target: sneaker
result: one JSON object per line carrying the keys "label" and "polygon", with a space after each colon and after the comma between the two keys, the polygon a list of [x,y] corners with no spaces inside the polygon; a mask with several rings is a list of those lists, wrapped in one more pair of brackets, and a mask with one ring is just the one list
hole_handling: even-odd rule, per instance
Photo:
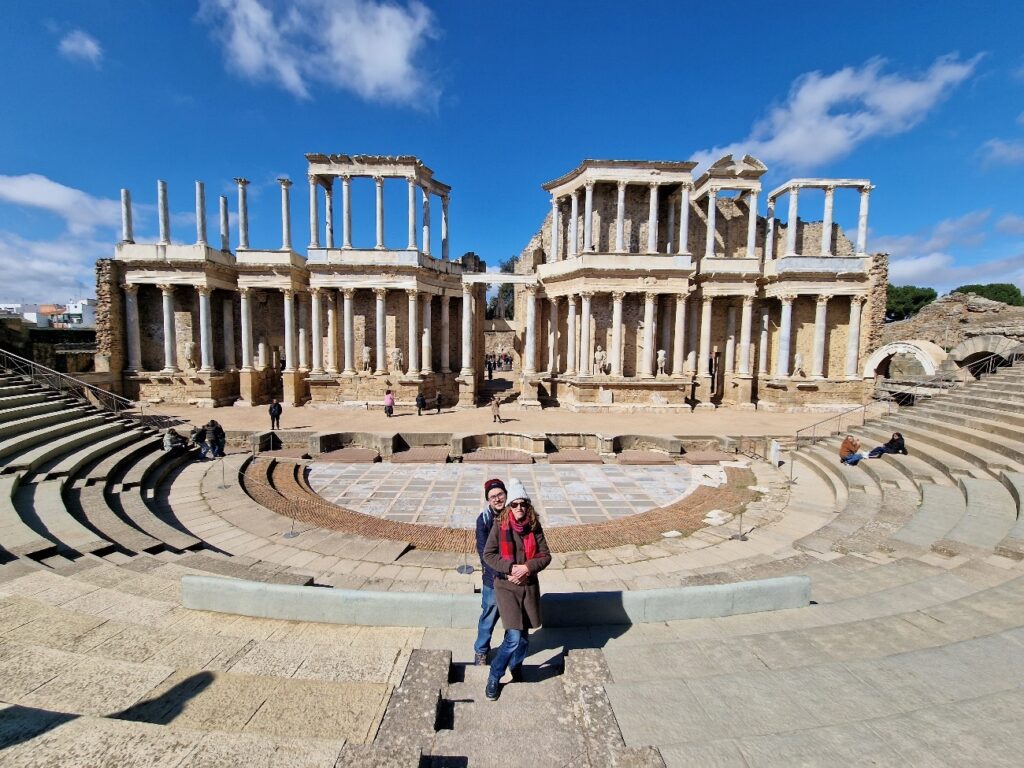
{"label": "sneaker", "polygon": [[476,652],[474,658],[474,665],[479,666],[487,664],[488,652]]}
{"label": "sneaker", "polygon": [[518,665],[510,669],[511,677],[512,682],[517,683],[521,683],[523,680],[523,670],[522,665]]}
{"label": "sneaker", "polygon": [[493,701],[498,699],[500,687],[499,684],[499,679],[494,677],[489,677],[485,690],[485,695],[487,699]]}

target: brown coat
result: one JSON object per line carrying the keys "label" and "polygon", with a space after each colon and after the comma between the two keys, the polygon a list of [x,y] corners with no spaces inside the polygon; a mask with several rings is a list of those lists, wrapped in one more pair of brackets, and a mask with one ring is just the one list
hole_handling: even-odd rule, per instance
{"label": "brown coat", "polygon": [[[537,555],[529,561],[525,561],[525,551],[521,537],[513,531],[514,563],[526,564],[530,571],[530,576],[525,584],[519,585],[498,576],[494,579],[495,597],[504,629],[524,630],[539,627],[542,622],[538,573],[550,564],[551,556],[540,522],[534,528],[537,546]],[[500,524],[496,521],[491,530],[484,549],[483,558],[485,563],[500,574],[507,575],[511,572],[513,562],[502,558],[500,552]]]}
{"label": "brown coat", "polygon": [[848,458],[853,454],[857,452],[860,447],[860,441],[854,438],[848,437],[843,440],[839,453],[840,459],[844,460]]}

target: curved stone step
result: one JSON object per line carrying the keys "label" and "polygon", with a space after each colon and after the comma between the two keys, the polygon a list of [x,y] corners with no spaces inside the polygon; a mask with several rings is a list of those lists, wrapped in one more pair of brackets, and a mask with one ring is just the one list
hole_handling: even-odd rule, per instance
{"label": "curved stone step", "polygon": [[65,408],[32,415],[0,423],[0,437],[6,440],[15,438],[19,435],[35,432],[67,422],[73,421],[86,415],[98,415],[94,408],[83,406],[71,408]]}
{"label": "curved stone step", "polygon": [[16,556],[34,555],[55,550],[55,544],[27,526],[18,513],[14,501],[21,475],[17,473],[0,476],[0,547],[7,552]]}
{"label": "curved stone step", "polygon": [[42,398],[28,404],[4,408],[0,407],[0,422],[5,424],[12,421],[18,421],[31,416],[45,414],[66,408],[66,401],[52,397],[50,398]]}
{"label": "curved stone step", "polygon": [[66,500],[70,511],[115,545],[129,552],[144,552],[155,551],[163,547],[161,542],[124,521],[111,507],[102,484],[96,484],[77,489],[66,490]]}
{"label": "curved stone step", "polygon": [[123,423],[108,420],[101,415],[84,420],[81,424],[72,428],[75,423],[71,422],[61,425],[64,430],[59,434],[54,434],[36,441],[44,443],[7,457],[3,471],[22,470],[34,472],[43,464],[58,457],[63,456],[77,448],[122,432],[124,428]]}
{"label": "curved stone step", "polygon": [[989,550],[993,548],[1007,536],[1016,522],[1017,508],[1010,493],[1003,484],[995,480],[981,480],[973,478],[962,478],[959,484],[966,498],[965,513],[961,519],[943,538],[932,545],[932,549],[944,554],[955,555],[963,551],[963,545]]}
{"label": "curved stone step", "polygon": [[104,457],[128,444],[135,444],[145,433],[141,430],[126,429],[122,432],[113,434],[105,439],[95,441],[65,455],[56,457],[40,465],[36,470],[36,475],[47,480],[62,477],[69,478],[79,472],[83,467]]}
{"label": "curved stone step", "polygon": [[1024,470],[1024,446],[1018,443],[987,432],[956,425],[954,418],[940,420],[917,416],[907,412],[909,408],[893,419],[893,423],[905,425],[901,431],[906,437],[908,433],[923,435],[928,434],[933,445],[945,445],[947,450],[985,469],[997,477],[999,472],[1005,469],[1016,471]]}
{"label": "curved stone step", "polygon": [[144,437],[113,453],[103,457],[99,457],[95,463],[86,466],[81,473],[82,477],[86,484],[107,479],[112,476],[123,474],[129,464],[133,464],[144,455],[161,448],[162,440],[161,435],[151,435],[144,432]]}
{"label": "curved stone step", "polygon": [[906,421],[899,422],[894,419],[886,422],[883,428],[890,434],[895,431],[902,433],[906,440],[908,451],[942,472],[955,481],[964,476],[969,476],[990,479],[994,476],[988,467],[992,466],[977,455],[985,452],[986,458],[1007,464],[1006,459],[989,452],[976,449],[974,445],[965,448],[959,441],[951,440],[949,436],[933,432],[920,426]]}
{"label": "curved stone step", "polygon": [[41,403],[50,400],[54,396],[50,393],[42,390],[37,390],[33,391],[22,391],[17,394],[11,394],[0,397],[0,413],[6,412],[11,409],[36,403]]}
{"label": "curved stone step", "polygon": [[891,538],[900,543],[927,549],[936,541],[942,538],[955,527],[966,512],[966,500],[960,488],[930,484],[921,484],[922,500],[919,508],[906,525],[894,533]]}
{"label": "curved stone step", "polygon": [[[885,463],[901,472],[917,486],[924,482],[942,485],[955,485],[956,481],[950,475],[951,470],[949,466],[942,464],[930,463],[919,456],[916,450],[907,455],[899,454],[884,454],[881,458],[871,460]],[[870,438],[876,445],[883,445],[893,434],[880,427],[862,427],[859,433],[865,438]],[[929,449],[925,454],[935,462],[937,454]],[[957,459],[956,462],[959,467],[961,462]]]}
{"label": "curved stone step", "polygon": [[63,479],[22,485],[13,498],[15,509],[25,524],[41,536],[52,541],[59,550],[69,549],[84,553],[97,552],[109,547],[109,543],[74,519],[68,511],[62,497]]}

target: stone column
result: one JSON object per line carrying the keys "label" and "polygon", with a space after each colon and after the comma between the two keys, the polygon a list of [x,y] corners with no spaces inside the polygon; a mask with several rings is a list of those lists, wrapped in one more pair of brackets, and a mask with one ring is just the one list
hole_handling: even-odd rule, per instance
{"label": "stone column", "polygon": [[592,227],[593,199],[594,181],[588,181],[585,186],[584,232],[584,238],[583,251],[587,253],[592,252]]}
{"label": "stone column", "polygon": [[343,236],[343,240],[342,249],[352,249],[351,232],[352,228],[351,209],[351,177],[345,174],[342,178]]}
{"label": "stone column", "polygon": [[791,336],[792,305],[796,295],[785,295],[779,297],[781,301],[781,312],[779,336],[779,349],[776,370],[776,378],[785,378],[789,376]]}
{"label": "stone column", "polygon": [[736,307],[731,304],[727,306],[727,325],[726,342],[724,354],[724,373],[731,374],[735,372],[736,334]]}
{"label": "stone column", "polygon": [[384,374],[388,373],[386,341],[386,304],[387,288],[376,288],[374,291],[376,299],[376,355],[375,374]]}
{"label": "stone column", "polygon": [[159,286],[162,292],[163,327],[164,343],[164,371],[169,373],[178,371],[176,363],[176,342],[174,308],[174,285],[164,284]]}
{"label": "stone column", "polygon": [[159,239],[158,244],[163,245],[170,244],[170,219],[167,192],[167,185],[165,180],[158,180],[158,204],[159,226]]}
{"label": "stone column", "polygon": [[235,349],[235,340],[233,306],[233,300],[230,298],[225,298],[222,303],[222,322],[224,353],[224,369],[231,371],[236,370]]}
{"label": "stone column", "polygon": [[870,192],[875,186],[869,184],[861,188],[860,194],[856,251],[857,255],[861,256],[866,255],[866,244],[868,224],[869,198]]}
{"label": "stone column", "polygon": [[559,260],[559,215],[558,202],[556,197],[552,194],[551,203],[550,247],[550,262],[555,262]]}
{"label": "stone column", "polygon": [[645,296],[644,316],[643,353],[640,363],[640,378],[650,379],[654,377],[653,365],[655,340],[655,311],[658,294],[647,292]]}
{"label": "stone column", "polygon": [[571,195],[571,218],[569,224],[569,234],[568,253],[570,257],[578,255],[578,193],[575,189]]}
{"label": "stone column", "polygon": [[750,360],[752,315],[753,297],[749,296],[744,296],[742,300],[741,326],[738,371],[739,375],[745,377],[750,375]]}
{"label": "stone column", "polygon": [[567,297],[567,342],[566,365],[566,375],[576,375],[578,358],[577,347],[576,298],[575,294],[569,294]]}
{"label": "stone column", "polygon": [[296,368],[296,351],[294,305],[294,295],[293,291],[289,289],[282,290],[283,297],[284,319],[284,341],[285,371],[294,371]]}
{"label": "stone column", "polygon": [[710,374],[711,331],[712,315],[712,308],[713,296],[703,296],[699,346],[698,371],[699,376],[709,378]]}
{"label": "stone column", "polygon": [[846,362],[846,379],[860,379],[859,360],[860,339],[862,308],[865,300],[865,296],[850,296],[850,308]]}
{"label": "stone column", "polygon": [[241,250],[249,248],[248,229],[247,197],[246,188],[249,183],[247,179],[238,177],[234,179],[238,189],[238,213],[239,241],[238,248]]}
{"label": "stone column", "polygon": [[624,235],[624,223],[625,201],[626,188],[627,184],[625,181],[619,181],[617,185],[618,192],[617,197],[616,231],[615,250],[620,253],[625,252]]}
{"label": "stone column", "polygon": [[334,177],[329,176],[324,180],[325,203],[325,246],[331,250],[335,247],[333,216],[333,193]]}
{"label": "stone column", "polygon": [[527,285],[525,298],[526,308],[524,351],[524,358],[522,371],[524,375],[536,374],[536,340],[537,336],[536,319],[536,301],[537,285]]}
{"label": "stone column", "polygon": [[428,256],[431,254],[430,219],[430,192],[426,187],[422,187],[422,252]]}
{"label": "stone column", "polygon": [[251,289],[244,287],[239,289],[240,299],[241,341],[242,360],[241,371],[252,371],[253,355],[253,345],[251,303]]}
{"label": "stone column", "polygon": [[207,245],[207,222],[205,198],[205,188],[203,182],[197,180],[195,183],[195,208],[197,239],[196,244],[201,245]]}
{"label": "stone column", "polygon": [[461,365],[460,376],[468,376],[474,373],[472,362],[472,332],[473,328],[472,303],[472,284],[463,283],[462,308],[462,338]]}
{"label": "stone column", "polygon": [[327,289],[325,296],[327,307],[327,373],[334,374],[339,373],[338,362],[338,321],[339,323],[335,290]]}
{"label": "stone column", "polygon": [[690,255],[688,244],[689,238],[690,202],[690,195],[692,188],[692,184],[688,182],[682,184],[680,198],[679,233],[679,246],[678,253],[681,255]]}
{"label": "stone column", "polygon": [[271,353],[266,340],[266,336],[261,336],[257,344],[257,357],[256,366],[258,370],[265,371],[270,363]]}
{"label": "stone column", "polygon": [[408,201],[408,237],[407,250],[417,250],[415,214],[416,210],[415,203],[416,182],[412,176],[407,179],[408,191],[407,197]]}
{"label": "stone column", "polygon": [[343,351],[344,359],[342,374],[347,375],[356,375],[354,339],[354,288],[344,288],[341,290],[343,311]]}
{"label": "stone column", "polygon": [[449,195],[446,194],[441,197],[442,203],[441,231],[442,251],[442,258],[445,262],[449,260]]}
{"label": "stone column", "polygon": [[[655,314],[656,319],[655,323],[657,334],[660,338],[655,351],[660,350],[664,350],[667,356],[671,350],[672,342],[672,327],[669,321],[671,310],[669,300],[669,295],[665,293],[663,301],[660,296],[656,305]],[[652,364],[652,371],[657,375],[657,355],[655,354]],[[666,370],[668,370],[668,361],[666,361]]]}
{"label": "stone column", "polygon": [[592,291],[583,291],[581,295],[581,311],[580,324],[579,377],[591,377],[593,369],[593,359],[590,352],[591,332],[591,309]]}
{"label": "stone column", "polygon": [[290,197],[290,189],[292,182],[286,178],[276,179],[281,186],[281,204],[282,226],[282,243],[281,250],[291,250],[292,245],[291,240]]}
{"label": "stone column", "polygon": [[141,342],[138,303],[138,285],[128,283],[124,285],[128,364],[126,370],[130,372],[136,372],[141,370]]}
{"label": "stone column", "polygon": [[655,182],[649,182],[649,205],[647,253],[657,253],[658,231],[658,184]]}
{"label": "stone column", "polygon": [[707,234],[705,248],[705,258],[713,258],[715,254],[715,235],[717,204],[717,189],[711,189],[708,194]]}
{"label": "stone column", "polygon": [[308,174],[309,188],[309,207],[310,249],[315,249],[320,247],[319,234],[318,208],[318,196],[317,191],[318,183],[316,175]]}
{"label": "stone column", "polygon": [[315,375],[323,373],[323,341],[321,307],[321,289],[315,286],[311,291],[312,347],[312,368],[311,373]]}
{"label": "stone column", "polygon": [[795,185],[789,189],[789,201],[786,244],[786,250],[784,256],[796,256],[796,249],[798,222],[798,207],[799,187]]}
{"label": "stone column", "polygon": [[212,289],[198,286],[199,304],[200,338],[200,371],[209,372],[214,370],[212,320],[212,310],[210,300]]}
{"label": "stone column", "polygon": [[296,299],[298,318],[298,337],[297,341],[298,347],[298,369],[303,372],[308,372],[309,368],[309,330],[308,293],[304,290],[297,293]]}
{"label": "stone column", "polygon": [[440,298],[441,324],[441,335],[440,366],[442,375],[451,372],[450,359],[450,296],[443,294]]}
{"label": "stone column", "polygon": [[675,249],[675,226],[676,210],[669,198],[667,207],[668,211],[668,217],[666,241],[666,254],[672,254]]}
{"label": "stone column", "polygon": [[824,379],[824,360],[827,325],[827,304],[831,296],[827,294],[822,294],[817,297],[815,317],[814,340],[812,362],[811,379]]}
{"label": "stone column", "polygon": [[228,202],[226,196],[219,196],[219,216],[220,228],[221,250],[227,253],[230,249],[229,234],[229,221]]}
{"label": "stone column", "polygon": [[760,324],[760,330],[758,356],[758,372],[759,378],[767,377],[769,369],[768,363],[769,347],[770,311],[770,307],[764,306],[761,309]]}
{"label": "stone column", "polygon": [[622,291],[612,292],[613,306],[612,329],[612,340],[609,355],[611,363],[611,376],[616,377],[622,377],[623,373],[622,334],[623,325],[622,320],[624,298],[626,294]]}
{"label": "stone column", "polygon": [[756,233],[758,202],[758,192],[755,190],[751,190],[748,199],[748,221],[746,251],[746,258],[751,259],[755,258]]}
{"label": "stone column", "polygon": [[375,249],[385,249],[384,238],[384,207],[383,184],[384,180],[382,176],[375,176],[374,179],[376,190],[376,202],[375,206],[376,216],[376,240]]}
{"label": "stone column", "polygon": [[824,256],[832,255],[832,234],[835,186],[830,185],[825,188],[824,216],[823,217],[821,239],[821,254]]}
{"label": "stone column", "polygon": [[420,356],[419,320],[418,293],[417,289],[407,289],[408,311],[408,344],[407,375],[414,376],[420,372],[419,360]]}
{"label": "stone column", "polygon": [[774,260],[775,218],[775,199],[770,197],[767,201],[766,234],[766,238],[763,256],[765,261]]}
{"label": "stone column", "polygon": [[121,188],[121,208],[122,230],[122,242],[129,243],[134,243],[133,232],[133,227],[132,208],[130,192],[129,189]]}
{"label": "stone column", "polygon": [[677,378],[683,377],[685,368],[685,345],[687,305],[688,293],[678,293],[676,297],[676,301],[672,358],[672,377]]}
{"label": "stone column", "polygon": [[689,314],[687,332],[686,371],[692,374],[697,373],[697,359],[698,335],[700,324],[700,318],[701,308],[699,302],[695,301],[689,304]]}
{"label": "stone column", "polygon": [[559,298],[557,297],[549,297],[548,347],[548,372],[553,376],[557,374],[558,321],[558,316]]}
{"label": "stone column", "polygon": [[427,376],[433,372],[431,327],[432,325],[432,295],[429,293],[424,293],[422,307],[421,352],[421,364],[420,373]]}

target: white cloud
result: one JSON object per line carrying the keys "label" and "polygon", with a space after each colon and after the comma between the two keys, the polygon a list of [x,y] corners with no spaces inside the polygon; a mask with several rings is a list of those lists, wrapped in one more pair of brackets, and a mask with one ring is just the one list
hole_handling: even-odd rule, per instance
{"label": "white cloud", "polygon": [[1017,116],[1016,120],[1017,124],[1024,126],[1024,112],[1023,112]]}
{"label": "white cloud", "polygon": [[89,235],[99,227],[116,226],[120,219],[120,201],[97,198],[77,189],[63,185],[39,174],[26,174],[18,176],[0,176],[0,202],[4,202],[41,209],[54,213],[63,218],[70,234],[77,235]]}
{"label": "white cloud", "polygon": [[30,302],[61,301],[76,295],[95,295],[95,282],[94,266],[97,258],[113,255],[113,244],[94,240],[64,237],[49,241],[38,241],[26,239],[10,232],[0,231],[0,271],[5,275],[0,292],[0,300],[12,302]]}
{"label": "white cloud", "polygon": [[883,236],[872,239],[872,250],[890,254],[891,259],[916,258],[958,246],[965,247],[978,247],[984,242],[985,234],[982,228],[992,213],[987,210],[969,212],[957,218],[942,220],[928,230],[916,234],[893,236]]}
{"label": "white cloud", "polygon": [[103,52],[101,45],[93,36],[82,30],[76,29],[65,35],[58,44],[58,50],[60,54],[71,60],[85,62],[98,68],[102,62]]}
{"label": "white cloud", "polygon": [[1012,282],[1024,288],[1024,254],[968,264],[958,264],[954,256],[947,253],[933,253],[892,262],[889,269],[889,282],[895,285],[905,285],[910,284],[932,287],[944,292],[963,284],[995,282]]}
{"label": "white cloud", "polygon": [[439,92],[415,60],[429,40],[438,37],[433,13],[418,0],[402,5],[384,0],[294,0],[289,4],[278,0],[201,0],[199,18],[211,26],[224,44],[229,67],[247,79],[274,83],[301,99],[308,99],[317,85],[354,92],[366,100],[434,108]]}
{"label": "white cloud", "polygon": [[859,68],[847,67],[830,74],[814,71],[798,77],[792,85],[786,101],[771,108],[766,116],[755,123],[745,140],[699,152],[692,158],[705,165],[728,153],[754,155],[768,164],[796,171],[806,171],[846,156],[862,143],[874,137],[903,133],[918,125],[953,89],[972,75],[982,55],[962,61],[956,54],[939,57],[920,76],[883,73],[886,60],[874,57]]}
{"label": "white cloud", "polygon": [[1005,141],[996,137],[985,142],[981,147],[982,160],[985,166],[1004,165],[1018,165],[1024,163],[1024,140],[1012,141]]}
{"label": "white cloud", "polygon": [[1024,235],[1024,216],[1012,214],[1007,214],[1000,218],[996,225],[997,230],[1005,234],[1014,235]]}

